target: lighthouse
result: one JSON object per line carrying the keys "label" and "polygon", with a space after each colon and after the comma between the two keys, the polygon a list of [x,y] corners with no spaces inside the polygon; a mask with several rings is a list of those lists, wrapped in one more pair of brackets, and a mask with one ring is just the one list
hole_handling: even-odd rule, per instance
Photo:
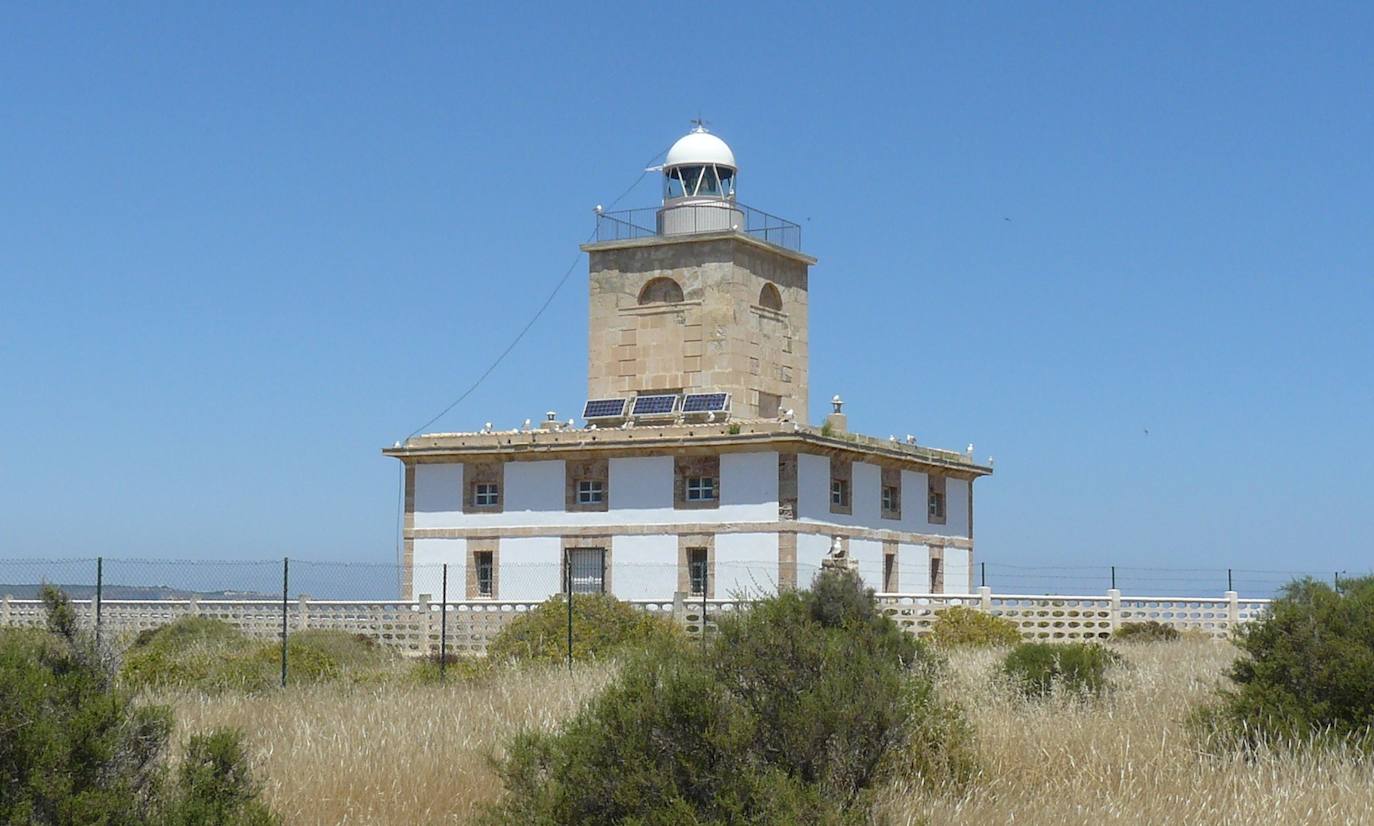
{"label": "lighthouse", "polygon": [[405,464],[403,599],[440,592],[441,582],[460,583],[463,600],[494,600],[494,609],[563,592],[601,592],[644,602],[748,596],[808,585],[826,559],[843,559],[876,591],[912,593],[968,593],[973,585],[973,482],[993,472],[966,453],[855,433],[837,394],[821,427],[809,415],[809,281],[816,259],[803,251],[800,226],[741,201],[737,154],[699,120],[671,146],[661,167],[661,203],[622,211],[597,210],[596,240],[582,246],[588,256],[587,394],[569,419],[552,399],[540,425],[422,434],[382,451]]}

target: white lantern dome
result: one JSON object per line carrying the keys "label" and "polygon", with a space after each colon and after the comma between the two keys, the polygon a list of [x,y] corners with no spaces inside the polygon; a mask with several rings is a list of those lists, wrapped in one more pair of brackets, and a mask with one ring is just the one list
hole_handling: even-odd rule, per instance
{"label": "white lantern dome", "polygon": [[713,201],[733,201],[737,168],[733,152],[723,140],[708,131],[703,123],[698,120],[690,132],[675,142],[669,150],[662,168],[664,179],[664,205]]}
{"label": "white lantern dome", "polygon": [[705,125],[697,124],[693,130],[675,142],[668,151],[664,165],[665,171],[669,168],[686,165],[701,165],[710,164],[726,167],[733,171],[737,168],[733,152],[723,140],[706,130]]}

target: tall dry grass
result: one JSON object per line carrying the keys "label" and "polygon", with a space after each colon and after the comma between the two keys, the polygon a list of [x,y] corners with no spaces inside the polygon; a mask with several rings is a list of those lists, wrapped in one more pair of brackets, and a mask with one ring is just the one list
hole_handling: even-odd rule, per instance
{"label": "tall dry grass", "polygon": [[[1208,698],[1237,651],[1226,644],[1194,641],[1121,647],[1130,665],[1113,697],[1090,704],[1057,697],[1045,702],[1024,702],[996,685],[997,651],[956,651],[941,688],[963,704],[974,726],[983,775],[968,790],[924,789],[916,783],[885,788],[874,820],[896,824],[1210,824],[1374,824],[1374,768],[1351,755],[1266,753],[1251,758],[1199,754],[1183,723],[1191,708]],[[250,738],[269,801],[292,824],[462,823],[501,791],[489,761],[516,730],[525,725],[550,726],[567,717],[611,678],[611,667],[582,665],[572,676],[559,667],[505,672],[498,679],[441,687],[395,682],[370,687],[320,686],[254,696],[183,696],[175,699],[182,733],[227,724],[242,727]]]}
{"label": "tall dry grass", "polygon": [[373,685],[320,685],[254,695],[184,695],[173,698],[180,733],[185,734],[216,726],[231,725],[244,729],[252,748],[257,775],[265,781],[266,800],[290,824],[425,824],[462,823],[501,791],[490,761],[513,734],[524,726],[549,727],[571,714],[609,680],[613,672],[609,666],[586,665],[569,674],[565,666],[503,671],[479,682],[452,681],[443,686],[394,681]]}
{"label": "tall dry grass", "polygon": [[1192,708],[1208,699],[1238,651],[1226,643],[1188,641],[1179,643],[1120,646],[1130,666],[1117,676],[1118,690],[1106,700],[1088,702],[1060,696],[1041,702],[1023,700],[997,684],[998,651],[956,652],[943,689],[963,703],[973,723],[983,774],[967,791],[927,790],[908,783],[887,789],[879,813],[881,822],[900,824],[1153,824],[1374,824],[1374,766],[1350,754],[1267,752],[1251,756],[1202,754],[1184,722]]}

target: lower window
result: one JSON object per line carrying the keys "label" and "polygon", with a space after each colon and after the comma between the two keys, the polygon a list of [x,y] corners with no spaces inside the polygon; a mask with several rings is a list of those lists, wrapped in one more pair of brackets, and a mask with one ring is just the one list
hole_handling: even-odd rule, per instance
{"label": "lower window", "polygon": [[708,553],[706,548],[689,548],[687,554],[690,588],[690,595],[701,596],[706,593],[708,582]]}
{"label": "lower window", "polygon": [[572,593],[602,593],[605,589],[605,550],[600,548],[573,548],[568,550],[568,573]]}
{"label": "lower window", "polygon": [[489,551],[474,553],[474,565],[477,596],[490,598],[495,596],[495,587],[494,554]]}

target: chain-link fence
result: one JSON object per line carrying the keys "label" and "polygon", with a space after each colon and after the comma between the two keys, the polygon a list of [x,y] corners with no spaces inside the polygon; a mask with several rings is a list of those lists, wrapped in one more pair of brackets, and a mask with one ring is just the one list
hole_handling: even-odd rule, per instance
{"label": "chain-link fence", "polygon": [[[675,546],[661,561],[619,559],[601,549],[570,549],[550,560],[523,560],[475,551],[451,562],[408,565],[293,560],[231,561],[118,559],[0,560],[0,626],[42,626],[46,617],[38,592],[47,583],[68,593],[83,620],[116,652],[133,644],[140,634],[192,615],[220,620],[255,638],[281,641],[284,680],[289,679],[288,640],[301,630],[324,629],[347,632],[411,656],[436,656],[443,664],[450,656],[479,655],[506,624],[552,598],[566,604],[588,594],[609,593],[645,611],[671,618],[691,634],[710,633],[719,617],[747,608],[752,600],[787,588],[806,587],[820,569],[821,559],[735,559],[705,548],[680,553]],[[1028,566],[991,562],[969,565],[967,552],[910,561],[889,553],[855,553],[851,562],[887,612],[913,633],[923,633],[941,608],[961,603],[1012,618],[1029,633],[1072,638],[1100,636],[1125,620],[1152,618],[1221,635],[1261,611],[1267,598],[1285,583],[1304,576],[1338,583],[1345,572],[1078,566]]]}

